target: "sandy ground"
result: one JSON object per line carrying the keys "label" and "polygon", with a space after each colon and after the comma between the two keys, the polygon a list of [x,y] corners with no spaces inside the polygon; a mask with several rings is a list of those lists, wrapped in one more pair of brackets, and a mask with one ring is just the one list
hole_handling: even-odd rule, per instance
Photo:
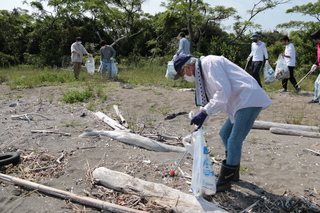
{"label": "sandy ground", "polygon": [[[160,183],[190,193],[190,179],[183,177],[180,171],[174,178],[168,176],[168,172],[172,169],[180,157],[181,153],[151,151],[122,143],[106,137],[97,137],[83,138],[77,137],[87,128],[102,130],[112,130],[108,125],[97,118],[92,111],[86,110],[90,103],[67,104],[59,100],[64,92],[72,88],[62,86],[17,90],[12,90],[0,84],[1,123],[0,148],[1,153],[16,151],[20,153],[21,161],[18,165],[1,167],[1,172],[48,186],[78,194],[124,205],[123,194],[91,184],[90,173],[96,167],[103,166],[113,170],[120,171],[145,180]],[[314,207],[320,207],[320,156],[307,150],[320,151],[319,138],[272,134],[267,130],[252,129],[244,143],[241,165],[241,181],[233,184],[231,191],[214,195],[211,201],[229,212],[240,212],[256,202],[251,212],[318,212],[302,202],[302,196]],[[113,118],[117,117],[112,106],[117,105],[133,132],[140,134],[171,136],[180,138],[175,140],[162,140],[162,142],[182,147],[181,137],[188,135],[192,130],[187,113],[191,110],[198,110],[194,105],[194,92],[150,87],[131,88],[115,82],[104,89],[108,99],[104,102],[95,99],[96,111],[100,111]],[[18,186],[6,181],[0,181],[0,212],[102,212],[100,210]],[[298,94],[292,92],[280,93],[268,93],[275,103],[259,115],[258,120],[319,126],[319,117],[320,104],[306,104],[312,99],[313,91],[302,91]],[[211,117],[205,126],[208,130],[204,135],[215,162],[213,165],[216,175],[220,169],[219,163],[224,157],[224,151],[218,133],[226,118],[226,114],[220,113]],[[192,159],[189,155],[182,162],[180,167],[186,177],[192,175]],[[53,120],[49,120],[37,115],[33,115],[30,123],[26,120],[12,120],[10,116],[36,112]],[[31,130],[46,130],[70,133],[71,137],[48,133],[32,133]],[[169,211],[154,206],[152,212],[165,212]],[[126,206],[143,209],[141,204]],[[174,112],[176,116],[171,119],[165,119]],[[64,153],[60,164],[56,161]],[[31,170],[45,167],[53,167],[41,170]]]}

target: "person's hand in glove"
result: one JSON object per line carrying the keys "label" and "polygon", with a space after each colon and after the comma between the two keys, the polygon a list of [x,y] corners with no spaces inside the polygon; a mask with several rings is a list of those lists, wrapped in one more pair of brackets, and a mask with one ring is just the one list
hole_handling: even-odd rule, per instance
{"label": "person's hand in glove", "polygon": [[267,60],[266,58],[265,64],[269,64],[268,58]]}
{"label": "person's hand in glove", "polygon": [[195,116],[191,119],[191,124],[190,122],[191,126],[193,124],[197,125],[197,129],[201,128],[201,127],[203,124],[208,115],[207,114],[205,111],[206,110],[199,110],[201,111],[197,112]]}
{"label": "person's hand in glove", "polygon": [[313,64],[311,68],[311,71],[315,71],[317,69],[317,65],[315,64]]}
{"label": "person's hand in glove", "polygon": [[251,57],[252,56],[248,56],[247,59],[247,61],[250,61]]}
{"label": "person's hand in glove", "polygon": [[111,57],[110,60],[113,60],[115,58]]}

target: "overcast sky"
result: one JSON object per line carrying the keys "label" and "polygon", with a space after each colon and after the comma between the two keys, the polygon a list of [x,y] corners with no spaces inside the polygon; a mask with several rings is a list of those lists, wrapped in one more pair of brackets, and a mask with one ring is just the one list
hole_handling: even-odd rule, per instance
{"label": "overcast sky", "polygon": [[[316,19],[308,16],[303,16],[300,14],[286,14],[285,11],[291,8],[296,5],[301,5],[306,4],[309,2],[315,3],[318,0],[291,0],[291,2],[289,3],[277,6],[274,10],[268,10],[257,15],[257,17],[253,20],[256,24],[260,24],[263,30],[269,31],[273,31],[278,23],[279,24],[288,22],[292,20],[299,21],[317,21]],[[244,19],[250,16],[245,12],[253,8],[254,2],[258,2],[258,0],[204,0],[204,2],[209,3],[213,7],[217,5],[223,5],[227,7],[233,7],[237,10],[239,15]],[[164,11],[164,8],[159,6],[162,1],[166,2],[166,0],[146,0],[142,7],[143,11],[152,14],[159,12]],[[32,11],[32,9],[22,4],[23,0],[9,0],[1,4],[0,9],[11,10],[16,7],[18,7]],[[226,27],[231,27],[234,20],[230,19],[223,22],[222,21],[222,25]],[[26,0],[27,2],[31,2],[31,0]]]}

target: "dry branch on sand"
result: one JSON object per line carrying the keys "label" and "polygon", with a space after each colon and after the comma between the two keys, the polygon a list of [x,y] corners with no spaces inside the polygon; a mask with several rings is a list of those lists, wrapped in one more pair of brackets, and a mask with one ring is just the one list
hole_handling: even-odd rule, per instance
{"label": "dry branch on sand", "polygon": [[251,128],[256,129],[266,129],[270,130],[271,133],[280,134],[291,135],[309,137],[316,138],[320,138],[320,132],[319,134],[320,128],[316,126],[301,125],[289,124],[261,121],[255,121],[253,127]]}
{"label": "dry branch on sand", "polygon": [[272,127],[280,128],[285,129],[297,130],[304,131],[314,131],[319,132],[320,130],[320,128],[316,126],[300,125],[292,124],[288,124],[272,122],[262,121],[256,120],[252,128],[255,129],[265,129],[269,130]]}
{"label": "dry branch on sand", "polygon": [[207,201],[201,197],[196,197],[192,195],[184,193],[176,189],[174,189],[162,184],[145,181],[117,171],[110,170],[101,166],[93,171],[93,178],[99,183],[106,187],[119,191],[130,194],[135,194],[155,201],[155,202],[163,204],[171,207],[179,212],[199,212],[216,213],[227,212],[224,210],[219,208],[215,205]]}
{"label": "dry branch on sand", "polygon": [[100,136],[106,136],[119,141],[122,142],[132,145],[159,152],[185,152],[185,148],[183,147],[179,147],[160,143],[149,138],[144,137],[140,135],[121,130],[107,131],[102,131],[90,129],[86,129],[84,133],[82,133],[79,137]]}
{"label": "dry branch on sand", "polygon": [[120,213],[141,213],[145,211],[141,211],[122,206],[107,202],[95,199],[89,197],[85,197],[77,195],[76,194],[61,190],[50,187],[40,184],[18,178],[3,174],[0,174],[0,179],[22,186],[32,189],[37,190],[44,193],[58,197],[66,199],[83,204],[101,209],[106,210],[113,212]]}

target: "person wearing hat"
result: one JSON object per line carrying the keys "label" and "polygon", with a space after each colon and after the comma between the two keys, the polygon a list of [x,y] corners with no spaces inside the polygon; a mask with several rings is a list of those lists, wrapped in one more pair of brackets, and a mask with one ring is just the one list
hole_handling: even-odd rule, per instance
{"label": "person wearing hat", "polygon": [[196,130],[201,127],[210,115],[215,114],[221,111],[227,114],[228,118],[220,130],[219,134],[225,148],[226,158],[222,163],[221,169],[217,183],[217,192],[219,192],[231,189],[231,182],[239,180],[239,169],[243,142],[251,129],[255,120],[259,114],[261,110],[267,108],[273,103],[254,78],[243,69],[226,58],[222,56],[211,55],[207,56],[203,56],[197,59],[189,55],[179,55],[174,60],[174,67],[178,77],[174,76],[171,78],[176,79],[182,76],[188,81],[195,81],[196,88],[195,93],[196,106],[201,106],[200,109],[191,120],[191,124],[195,124],[197,126]]}
{"label": "person wearing hat", "polygon": [[262,87],[262,85],[260,79],[260,75],[259,73],[263,64],[264,58],[266,61],[266,63],[270,63],[268,61],[268,54],[265,43],[259,40],[259,35],[255,33],[251,36],[251,40],[254,42],[251,45],[251,52],[248,57],[247,60],[249,62],[252,56],[252,76],[257,80],[258,84]]}
{"label": "person wearing hat", "polygon": [[280,40],[285,47],[285,51],[286,52],[279,54],[283,56],[285,60],[288,67],[289,73],[290,71],[290,78],[283,79],[282,81],[282,85],[283,89],[282,89],[278,92],[287,92],[287,88],[288,80],[289,80],[296,90],[296,91],[300,91],[300,87],[297,84],[297,82],[294,76],[294,71],[296,60],[296,53],[294,45],[291,43],[289,37],[285,35],[280,38]]}
{"label": "person wearing hat", "polygon": [[186,36],[184,32],[180,32],[178,36],[178,37],[180,40],[178,51],[176,52],[176,56],[177,56],[181,54],[189,55],[190,53],[190,42],[184,37]]}
{"label": "person wearing hat", "polygon": [[[316,62],[312,65],[311,70],[313,72],[315,71],[320,64],[320,30],[317,30],[311,34],[311,38],[314,39],[317,44],[317,58]],[[313,100],[309,101],[308,103],[312,104],[315,103],[319,103],[319,95],[320,89],[319,91],[320,79],[320,74],[319,74],[314,84],[315,89],[314,93],[314,97]]]}
{"label": "person wearing hat", "polygon": [[89,57],[93,56],[91,54],[87,52],[83,45],[82,44],[81,45],[82,41],[81,37],[77,37],[75,42],[71,45],[71,60],[73,64],[73,68],[74,74],[75,79],[78,79],[79,77],[81,66],[82,61],[83,59],[83,55],[85,54],[89,56]]}

